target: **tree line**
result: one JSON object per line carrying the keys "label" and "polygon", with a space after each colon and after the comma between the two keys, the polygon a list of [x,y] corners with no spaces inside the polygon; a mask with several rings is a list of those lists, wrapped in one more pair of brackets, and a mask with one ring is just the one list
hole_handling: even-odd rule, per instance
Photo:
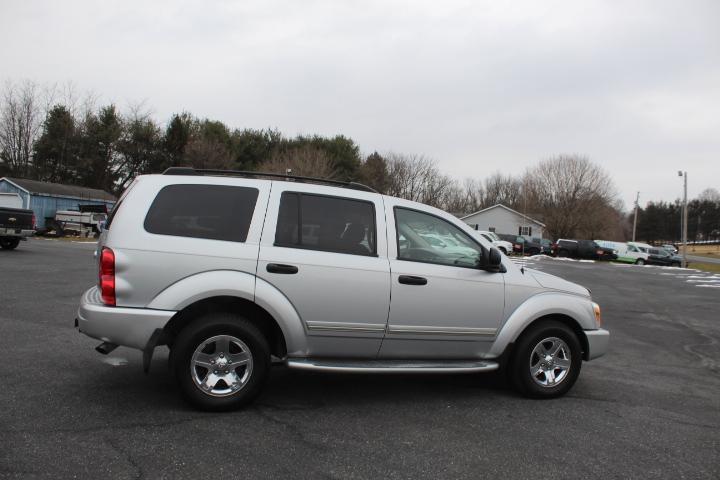
{"label": "tree line", "polygon": [[[172,166],[259,171],[309,176],[364,183],[383,193],[432,205],[460,216],[500,203],[544,222],[551,238],[603,238],[623,240],[629,237],[631,227],[619,201],[611,178],[603,169],[582,155],[560,155],[540,161],[523,174],[514,176],[496,172],[481,180],[468,178],[460,181],[442,173],[435,161],[425,156],[390,152],[363,155],[358,144],[346,136],[303,135],[288,137],[276,129],[232,128],[221,121],[198,117],[188,112],[175,113],[163,126],[140,103],[122,112],[113,104],[98,105],[94,95],[79,96],[72,87],[50,88],[27,81],[20,83],[6,83],[0,98],[0,176],[6,175],[97,188],[118,194],[138,175],[161,172]],[[638,224],[644,229],[649,214],[643,211]]]}
{"label": "tree line", "polygon": [[[636,238],[653,242],[680,242],[682,237],[682,213],[683,207],[680,199],[673,202],[649,202],[645,208],[639,208],[637,225]],[[720,192],[713,188],[707,188],[696,198],[688,201],[688,241],[720,240]]]}

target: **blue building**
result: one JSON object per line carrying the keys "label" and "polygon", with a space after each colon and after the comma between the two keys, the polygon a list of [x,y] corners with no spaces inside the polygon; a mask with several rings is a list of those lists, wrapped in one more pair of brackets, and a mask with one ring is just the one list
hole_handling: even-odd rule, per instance
{"label": "blue building", "polygon": [[54,217],[57,210],[79,210],[79,205],[104,205],[109,213],[117,199],[112,195],[102,190],[83,187],[16,178],[2,177],[0,181],[0,193],[15,193],[22,199],[24,208],[33,210],[36,218],[37,228],[45,228],[45,219]]}

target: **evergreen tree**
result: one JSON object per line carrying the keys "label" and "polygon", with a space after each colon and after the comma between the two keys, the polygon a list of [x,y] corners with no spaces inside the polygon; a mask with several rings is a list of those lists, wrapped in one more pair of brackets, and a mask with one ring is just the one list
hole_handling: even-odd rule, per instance
{"label": "evergreen tree", "polygon": [[76,183],[78,171],[79,138],[75,119],[69,110],[64,105],[56,105],[49,112],[42,126],[42,132],[34,146],[34,175],[38,180],[60,183]]}

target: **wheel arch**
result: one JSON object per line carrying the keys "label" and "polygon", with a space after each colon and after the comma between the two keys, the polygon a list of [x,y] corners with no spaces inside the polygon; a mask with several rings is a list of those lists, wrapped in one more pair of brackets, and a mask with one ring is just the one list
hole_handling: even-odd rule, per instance
{"label": "wheel arch", "polygon": [[551,320],[559,321],[570,328],[576,335],[581,345],[583,352],[583,359],[588,360],[589,354],[589,343],[584,331],[596,328],[592,308],[592,304],[588,299],[574,295],[552,292],[531,297],[513,312],[500,330],[489,352],[489,357],[504,358],[510,354],[514,344],[530,327],[540,322]]}
{"label": "wheel arch", "polygon": [[[184,327],[192,316],[197,316],[203,312],[223,310],[253,316],[255,322],[271,322],[273,334],[279,338],[277,328],[282,335],[284,347],[276,351],[292,356],[303,356],[307,351],[307,338],[304,326],[297,311],[287,297],[274,286],[250,273],[228,270],[218,270],[199,273],[185,278],[168,287],[162,291],[149,303],[147,308],[176,311],[163,337],[164,343],[170,343],[179,326]],[[269,327],[260,325],[261,331]]]}
{"label": "wheel arch", "polygon": [[209,313],[221,312],[239,314],[245,317],[259,329],[268,341],[272,355],[283,359],[287,354],[287,343],[282,329],[274,317],[266,310],[250,300],[235,296],[223,295],[209,297],[196,301],[177,312],[163,328],[163,342],[170,346],[180,331],[200,316]]}
{"label": "wheel arch", "polygon": [[539,323],[552,320],[560,322],[572,330],[576,335],[581,346],[583,360],[589,360],[589,343],[586,335],[578,322],[573,318],[563,314],[549,314],[535,319],[528,323],[516,337],[504,347],[499,356],[504,362],[511,358],[516,344],[523,334],[531,328]]}

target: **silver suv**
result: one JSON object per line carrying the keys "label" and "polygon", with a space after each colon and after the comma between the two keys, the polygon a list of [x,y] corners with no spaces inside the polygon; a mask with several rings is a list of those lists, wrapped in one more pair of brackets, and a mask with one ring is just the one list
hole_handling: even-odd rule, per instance
{"label": "silver suv", "polygon": [[486,372],[504,368],[513,384],[525,395],[541,398],[560,396],[569,390],[577,379],[583,361],[605,354],[610,333],[601,328],[600,310],[587,289],[554,276],[520,268],[454,216],[426,205],[380,194],[363,185],[267,174],[171,168],[162,175],[139,176],[118,201],[98,242],[99,282],[83,295],[76,322],[81,332],[103,342],[96,350],[106,354],[120,345],[142,350],[146,372],[156,346],[169,346],[171,367],[184,397],[197,408],[222,411],[246,404],[258,394],[270,371],[272,357],[295,369],[341,372]]}

